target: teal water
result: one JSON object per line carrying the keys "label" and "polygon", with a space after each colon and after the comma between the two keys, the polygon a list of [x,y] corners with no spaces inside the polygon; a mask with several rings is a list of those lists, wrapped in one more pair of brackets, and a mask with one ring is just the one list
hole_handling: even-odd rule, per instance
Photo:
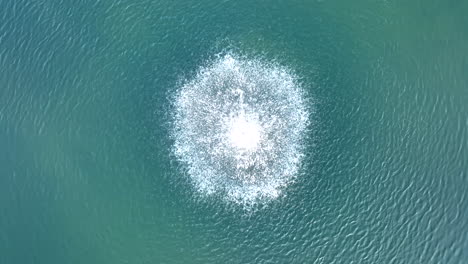
{"label": "teal water", "polygon": [[[0,263],[412,263],[465,263],[468,258],[468,17],[468,1],[270,1],[46,1],[2,0],[0,4]],[[267,58],[294,70],[314,103],[315,111],[305,158],[296,181],[287,187],[279,198],[250,210],[228,203],[215,196],[200,196],[194,189],[181,164],[172,153],[170,99],[182,79],[192,77],[200,66],[227,49],[246,56]]]}

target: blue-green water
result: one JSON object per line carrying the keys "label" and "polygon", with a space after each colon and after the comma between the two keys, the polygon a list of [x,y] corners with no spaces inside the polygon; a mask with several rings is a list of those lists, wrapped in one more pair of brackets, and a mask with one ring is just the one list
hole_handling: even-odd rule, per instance
{"label": "blue-green water", "polygon": [[[0,263],[314,263],[465,263],[468,259],[468,1],[445,1],[161,1],[46,1],[2,0],[0,4]],[[280,197],[250,210],[228,203],[216,196],[199,196],[172,151],[170,98],[183,79],[192,77],[199,67],[227,50],[247,56],[272,60],[293,70],[314,103],[313,120],[303,163],[295,182],[287,186]]]}

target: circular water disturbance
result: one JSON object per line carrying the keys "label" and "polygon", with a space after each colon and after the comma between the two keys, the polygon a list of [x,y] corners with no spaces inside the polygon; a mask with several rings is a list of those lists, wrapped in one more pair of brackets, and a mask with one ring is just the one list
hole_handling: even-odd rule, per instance
{"label": "circular water disturbance", "polygon": [[187,167],[188,173],[197,190],[206,195],[217,193],[229,200],[243,204],[251,204],[260,200],[277,198],[284,187],[293,180],[297,174],[303,155],[305,130],[308,124],[308,111],[303,92],[294,74],[286,68],[275,64],[256,59],[252,60],[230,54],[218,57],[210,64],[199,69],[194,79],[186,81],[177,91],[174,104],[174,153]]}

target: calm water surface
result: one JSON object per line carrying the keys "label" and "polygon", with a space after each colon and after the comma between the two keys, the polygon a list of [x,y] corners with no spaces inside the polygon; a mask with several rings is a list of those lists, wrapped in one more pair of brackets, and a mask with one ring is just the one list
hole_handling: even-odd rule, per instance
{"label": "calm water surface", "polygon": [[[39,263],[433,263],[466,263],[468,256],[468,1],[437,1],[365,0],[351,1],[152,1],[148,0],[52,1],[0,0],[0,263],[11,264]],[[200,66],[226,50],[247,56],[266,58],[292,69],[314,102],[315,110],[305,159],[296,181],[285,189],[280,197],[251,210],[227,203],[218,197],[198,195],[171,149],[173,143],[169,135],[171,108],[170,98],[182,79],[192,77]]]}

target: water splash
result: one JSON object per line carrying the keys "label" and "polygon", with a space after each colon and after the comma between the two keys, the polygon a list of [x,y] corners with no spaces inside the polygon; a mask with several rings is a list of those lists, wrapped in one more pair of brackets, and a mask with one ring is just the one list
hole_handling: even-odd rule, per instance
{"label": "water splash", "polygon": [[229,200],[242,204],[251,204],[266,199],[273,199],[279,196],[282,189],[296,177],[303,155],[305,130],[308,124],[308,110],[303,90],[298,83],[296,76],[284,67],[257,59],[248,59],[229,54],[217,57],[209,66],[200,68],[194,79],[186,81],[177,91],[174,104],[174,153],[187,167],[189,175],[197,190],[206,195],[217,193]]}

